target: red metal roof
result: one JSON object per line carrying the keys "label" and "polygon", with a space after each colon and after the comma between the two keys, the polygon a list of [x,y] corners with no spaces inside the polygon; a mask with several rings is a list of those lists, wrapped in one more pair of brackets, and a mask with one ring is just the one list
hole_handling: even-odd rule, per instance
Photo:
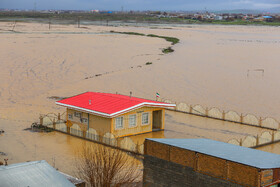
{"label": "red metal roof", "polygon": [[144,99],[133,97],[117,94],[105,93],[91,92],[87,92],[82,94],[78,95],[65,99],[56,102],[58,105],[83,111],[83,112],[90,113],[106,117],[113,117],[130,111],[144,106],[159,107],[164,107],[162,108],[170,107],[174,107],[177,105],[166,103],[160,102]]}

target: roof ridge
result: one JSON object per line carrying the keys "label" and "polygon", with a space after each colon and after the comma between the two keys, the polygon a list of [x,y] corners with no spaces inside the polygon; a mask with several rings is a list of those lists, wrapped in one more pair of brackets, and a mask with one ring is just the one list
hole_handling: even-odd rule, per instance
{"label": "roof ridge", "polygon": [[5,166],[6,165],[1,166],[0,168],[1,170],[1,167],[10,169],[14,169],[20,167],[22,167],[28,165],[33,165],[41,163],[48,163],[44,160],[40,160],[38,161],[29,161],[20,163],[16,163]]}
{"label": "roof ridge", "polygon": [[[131,99],[135,100],[138,99],[146,100],[147,101],[148,100],[153,102],[157,102],[161,103],[159,101],[155,101],[150,99],[146,99],[138,97],[131,96],[120,94],[109,93],[99,92],[88,92],[91,93],[97,93],[101,95],[104,94],[109,97],[118,98],[117,95],[128,97]],[[122,99],[126,99],[124,98],[119,98]]]}

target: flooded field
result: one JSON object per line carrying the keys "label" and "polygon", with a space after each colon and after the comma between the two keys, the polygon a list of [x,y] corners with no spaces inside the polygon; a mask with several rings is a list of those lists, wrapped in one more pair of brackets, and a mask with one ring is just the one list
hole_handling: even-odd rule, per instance
{"label": "flooded field", "polygon": [[[214,25],[168,26],[116,27],[96,26],[88,25],[82,28],[78,28],[74,25],[52,25],[49,31],[49,24],[27,23],[0,22],[0,56],[1,60],[0,77],[0,129],[6,130],[4,134],[0,136],[0,152],[8,153],[0,155],[0,159],[8,157],[10,163],[44,159],[56,167],[68,173],[73,174],[73,165],[75,154],[84,141],[74,137],[57,132],[47,133],[35,133],[24,129],[30,127],[31,123],[38,120],[40,114],[64,112],[64,108],[56,106],[53,96],[64,97],[72,96],[87,91],[94,91],[127,94],[131,91],[133,96],[154,99],[156,91],[163,97],[178,102],[185,102],[191,104],[200,104],[206,107],[214,106],[224,110],[234,110],[240,113],[250,113],[264,117],[268,116],[280,119],[278,105],[280,86],[279,62],[280,52],[280,27],[250,26],[218,26]],[[132,137],[135,142],[143,142],[145,137],[164,138],[209,138],[225,142],[233,138],[239,139],[249,135],[255,136],[262,133],[262,129],[168,111],[166,115],[166,130],[162,132],[151,133]],[[168,42],[159,38],[111,33],[111,30],[122,32],[135,32],[175,37],[180,38],[180,43],[173,46],[174,52],[169,54],[163,54],[162,49],[172,45]],[[265,147],[259,149],[280,154],[280,147],[276,144],[271,146]],[[145,64],[152,61],[150,65]]]}
{"label": "flooded field", "polygon": [[[44,159],[52,165],[62,171],[74,175],[75,165],[75,158],[85,142],[92,143],[73,136],[54,131],[55,132],[45,133],[33,132],[25,129],[30,127],[30,123],[24,122],[16,122],[4,120],[0,120],[0,129],[5,129],[5,133],[0,136],[0,151],[6,154],[0,154],[0,160],[4,158],[9,158],[9,163],[14,163],[27,161],[40,160]],[[246,136],[250,135],[254,136],[259,135],[264,131],[268,131],[268,130],[221,121],[199,117],[182,113],[178,113],[171,111],[167,111],[166,118],[166,130],[157,132],[143,134],[131,137],[134,142],[142,144],[145,138],[208,138],[226,142],[232,138],[243,138]]]}

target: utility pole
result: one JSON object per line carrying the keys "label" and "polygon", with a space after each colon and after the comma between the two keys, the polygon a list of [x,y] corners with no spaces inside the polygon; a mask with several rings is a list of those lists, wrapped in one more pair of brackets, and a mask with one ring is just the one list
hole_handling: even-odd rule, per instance
{"label": "utility pole", "polygon": [[14,30],[16,25],[16,21],[15,19],[14,24],[12,30],[13,32]]}
{"label": "utility pole", "polygon": [[51,19],[49,17],[49,31],[51,28]]}
{"label": "utility pole", "polygon": [[78,28],[80,28],[80,18],[78,16]]}
{"label": "utility pole", "polygon": [[54,169],[55,167],[55,157],[56,156],[52,157],[53,165]]}
{"label": "utility pole", "polygon": [[36,151],[37,147],[37,145],[35,143],[35,151],[34,156],[36,161],[36,155],[37,157],[36,153],[37,149]]}

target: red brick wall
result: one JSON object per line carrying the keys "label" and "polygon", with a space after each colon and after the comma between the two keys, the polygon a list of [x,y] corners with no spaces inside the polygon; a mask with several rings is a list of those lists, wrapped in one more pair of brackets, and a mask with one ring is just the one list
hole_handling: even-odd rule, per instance
{"label": "red brick wall", "polygon": [[175,163],[180,164],[183,166],[187,166],[193,168],[195,167],[195,152],[184,149],[179,148],[170,146],[170,161]]}
{"label": "red brick wall", "polygon": [[158,143],[153,141],[148,141],[146,140],[144,144],[144,154],[152,156],[165,160],[169,161],[169,146],[165,144]]}
{"label": "red brick wall", "polygon": [[273,181],[273,170],[264,170],[262,171],[261,172],[261,186],[265,186],[271,184]]}
{"label": "red brick wall", "polygon": [[261,175],[260,171],[256,168],[237,163],[207,155],[194,152],[194,151],[187,150],[147,140],[146,139],[144,147],[144,151],[145,155],[151,156],[175,163],[183,166],[187,166],[192,168],[196,171],[200,173],[208,175],[216,178],[220,178],[226,180],[242,185],[247,186],[261,186]]}
{"label": "red brick wall", "polygon": [[248,166],[232,162],[228,162],[228,179],[233,182],[244,185],[249,186],[260,186],[260,175],[258,169]]}
{"label": "red brick wall", "polygon": [[227,161],[222,159],[210,156],[203,154],[198,154],[197,169],[198,172],[213,176],[224,179],[228,178],[227,177]]}

